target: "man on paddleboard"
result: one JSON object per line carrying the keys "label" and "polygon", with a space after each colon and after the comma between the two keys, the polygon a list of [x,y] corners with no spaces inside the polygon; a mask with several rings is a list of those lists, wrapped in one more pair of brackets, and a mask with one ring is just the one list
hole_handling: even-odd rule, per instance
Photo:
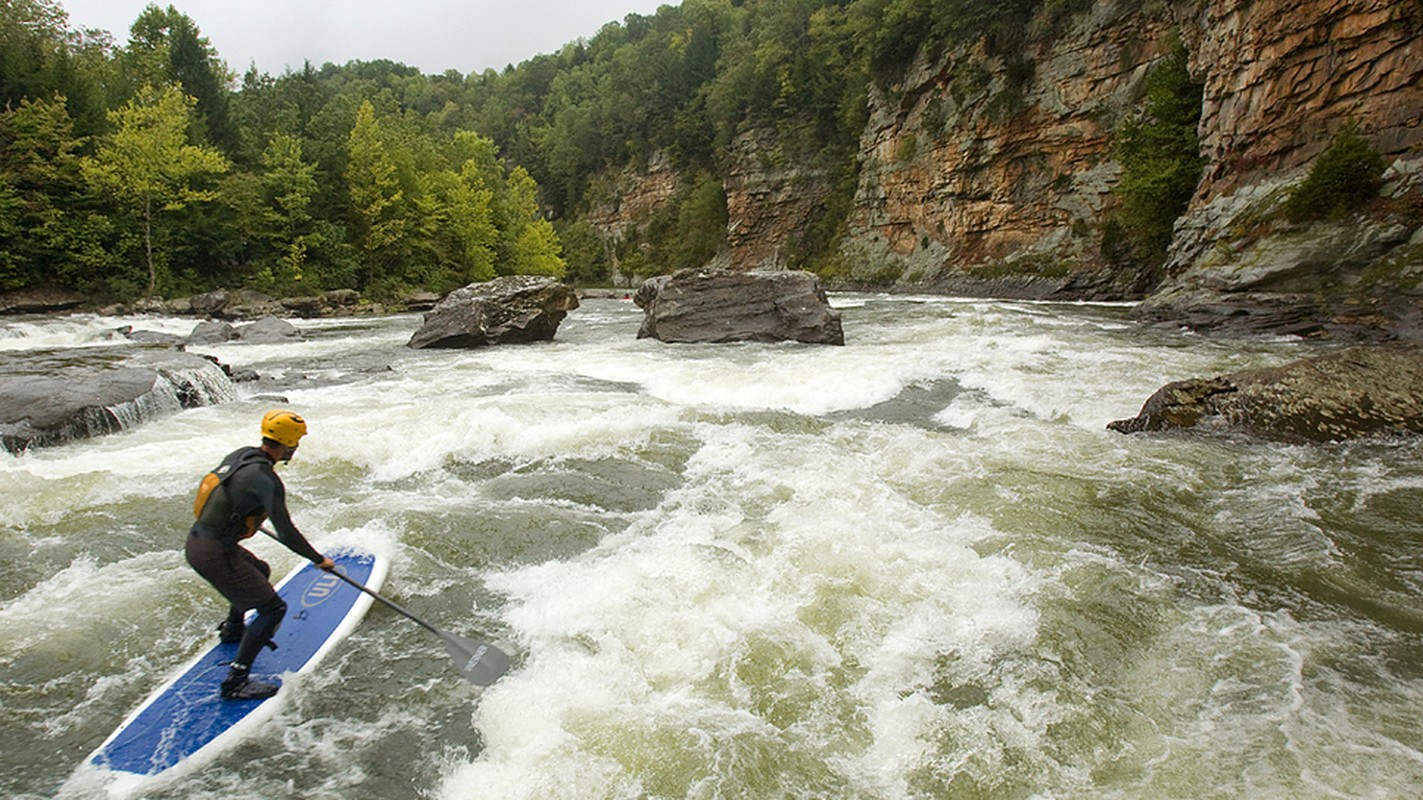
{"label": "man on paddleboard", "polygon": [[[228,455],[216,469],[202,480],[194,508],[196,520],[187,539],[185,553],[188,563],[230,603],[229,615],[219,628],[222,643],[240,643],[220,690],[222,698],[234,700],[266,698],[276,693],[278,685],[248,679],[253,661],[284,619],[287,608],[269,581],[272,568],[238,543],[256,533],[263,521],[269,519],[283,545],[326,570],[334,569],[334,561],[317,552],[294,525],[287,510],[284,485],[273,469],[277,462],[289,462],[307,431],[305,419],[290,410],[269,410],[261,422],[261,446],[241,448]],[[250,627],[244,623],[244,614],[251,609],[258,611]]]}

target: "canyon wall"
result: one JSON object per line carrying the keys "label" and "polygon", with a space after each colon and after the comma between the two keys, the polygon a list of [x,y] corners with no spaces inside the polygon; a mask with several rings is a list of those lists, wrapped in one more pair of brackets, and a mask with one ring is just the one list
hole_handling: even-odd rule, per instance
{"label": "canyon wall", "polygon": [[[1423,342],[1423,51],[1423,4],[1406,0],[1333,0],[1234,2],[1204,2],[1182,20],[1193,71],[1205,82],[1199,141],[1208,165],[1188,212],[1178,221],[1165,278],[1142,308],[1149,317],[1186,323],[1195,328],[1341,335],[1352,338],[1406,338]],[[1380,199],[1358,212],[1308,223],[1293,222],[1281,211],[1285,200],[1340,129],[1352,124],[1389,163]]]}
{"label": "canyon wall", "polygon": [[[843,241],[844,285],[1040,297],[1148,298],[1143,314],[1205,328],[1230,326],[1303,332],[1355,327],[1394,336],[1401,322],[1423,317],[1423,51],[1423,4],[1413,0],[1199,0],[1146,3],[1100,0],[1088,10],[1064,19],[1040,12],[1022,49],[990,53],[981,41],[930,61],[921,56],[896,84],[871,89],[869,120],[861,138],[859,180]],[[1204,87],[1198,138],[1206,167],[1187,212],[1178,220],[1167,263],[1153,270],[1116,266],[1101,253],[1103,231],[1118,203],[1114,138],[1124,118],[1141,110],[1147,75],[1179,43],[1186,48],[1191,79]],[[768,157],[776,143],[749,133],[732,148],[723,167],[729,217],[727,262],[740,269],[783,266],[782,249],[824,214],[827,194],[814,172]],[[1381,201],[1346,219],[1292,224],[1280,211],[1284,199],[1340,129],[1353,123],[1390,165]],[[625,199],[623,210],[597,221],[606,232],[628,223],[630,210],[671,192],[668,176],[651,170]]]}

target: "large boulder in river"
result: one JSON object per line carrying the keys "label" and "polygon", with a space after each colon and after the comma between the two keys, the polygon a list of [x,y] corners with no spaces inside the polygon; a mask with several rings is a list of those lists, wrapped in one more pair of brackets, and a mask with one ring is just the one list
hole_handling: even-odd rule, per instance
{"label": "large boulder in river", "polygon": [[189,345],[205,345],[220,344],[237,341],[248,343],[272,344],[303,340],[303,336],[299,329],[286,320],[268,316],[246,325],[234,326],[227,322],[212,320],[205,320],[198,323],[184,342]]}
{"label": "large boulder in river", "polygon": [[1403,345],[1353,348],[1324,356],[1300,360],[1274,368],[1247,370],[1210,378],[1196,378],[1170,383],[1149,397],[1136,418],[1109,423],[1108,428],[1125,433],[1192,429],[1249,435],[1286,442],[1332,442],[1371,436],[1423,433],[1423,349]]}
{"label": "large boulder in river", "polygon": [[468,285],[452,292],[424,314],[424,325],[412,335],[407,345],[412,348],[471,348],[497,344],[524,343],[552,339],[567,313],[580,305],[572,287],[549,277],[531,276],[504,276],[488,282]]}
{"label": "large boulder in river", "polygon": [[299,329],[289,322],[280,318],[268,316],[246,325],[237,328],[238,339],[243,342],[271,344],[302,340],[304,338]]}
{"label": "large boulder in river", "polygon": [[97,348],[88,350],[11,354],[0,354],[0,446],[17,453],[33,446],[56,444],[115,431],[186,408],[228,401],[236,396],[230,380],[218,364],[200,356],[163,348],[124,349]]}
{"label": "large boulder in river", "polygon": [[817,276],[805,271],[742,271],[690,269],[647,280],[638,290],[633,300],[644,310],[644,319],[637,337],[677,343],[753,341],[762,342],[793,341],[807,343],[844,345],[840,314],[831,308]]}

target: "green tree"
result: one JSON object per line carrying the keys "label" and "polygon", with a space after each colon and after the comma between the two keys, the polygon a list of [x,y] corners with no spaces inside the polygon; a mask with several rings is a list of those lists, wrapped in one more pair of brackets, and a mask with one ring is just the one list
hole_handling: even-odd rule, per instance
{"label": "green tree", "polygon": [[495,192],[487,185],[485,174],[473,158],[463,164],[456,180],[452,185],[448,199],[451,219],[450,230],[459,245],[465,268],[464,275],[466,282],[491,280],[495,275],[494,262],[498,233],[494,225],[492,206]]}
{"label": "green tree", "polygon": [[609,249],[592,225],[585,220],[565,220],[555,225],[563,250],[562,254],[567,265],[566,278],[583,285],[606,283],[611,277],[611,266]]}
{"label": "green tree", "polygon": [[1116,151],[1123,173],[1115,192],[1121,201],[1120,218],[1124,234],[1134,258],[1152,267],[1163,262],[1172,239],[1174,222],[1187,208],[1206,162],[1200,154],[1197,129],[1202,103],[1202,86],[1192,81],[1188,71],[1185,48],[1179,44],[1151,70],[1142,109],[1124,121],[1117,133]]}
{"label": "green tree", "polygon": [[81,159],[82,172],[96,189],[110,196],[127,213],[135,217],[141,225],[147,279],[146,296],[152,296],[157,289],[159,260],[155,254],[155,232],[162,223],[162,213],[181,211],[190,204],[212,201],[217,194],[202,187],[205,180],[228,171],[228,161],[216,150],[187,144],[186,136],[194,101],[171,85],[158,91],[146,85],[139,95],[108,115],[115,131],[101,140],[94,156]]}
{"label": "green tree", "polygon": [[1379,194],[1388,163],[1360,133],[1357,122],[1350,121],[1332,138],[1330,146],[1315,160],[1306,178],[1292,189],[1285,205],[1285,211],[1292,220],[1303,221],[1324,218],[1356,209]]}
{"label": "green tree", "polygon": [[698,174],[694,187],[679,206],[671,269],[702,267],[726,246],[726,235],[728,220],[725,191],[720,180],[706,173]]}
{"label": "green tree", "polygon": [[128,65],[136,82],[150,84],[177,83],[186,94],[196,99],[193,121],[195,141],[216,146],[229,156],[237,151],[238,135],[230,114],[229,97],[233,77],[193,20],[170,5],[163,9],[150,3],[130,28],[130,42],[127,53]]}
{"label": "green tree", "polygon": [[397,166],[383,138],[381,126],[376,117],[373,104],[368,100],[360,105],[348,141],[348,158],[345,172],[351,204],[359,227],[360,244],[370,261],[366,278],[367,282],[376,276],[372,269],[381,269],[381,274],[386,274],[398,256],[397,249],[405,232],[406,220],[403,211],[405,195],[398,179]]}
{"label": "green tree", "polygon": [[51,71],[52,61],[66,38],[66,14],[55,0],[7,0],[0,4],[0,102],[12,106],[27,98],[46,97],[54,91]]}
{"label": "green tree", "polygon": [[0,290],[45,283],[77,288],[83,284],[85,275],[104,260],[102,236],[107,221],[94,210],[95,203],[81,174],[78,150],[82,143],[74,134],[63,96],[50,101],[21,100],[17,108],[0,111]]}
{"label": "green tree", "polygon": [[109,35],[96,31],[71,31],[67,29],[67,16],[56,0],[8,0],[0,3],[0,107],[16,108],[22,100],[47,100],[57,95],[67,97],[66,105],[80,137],[95,132],[103,125],[106,108],[104,87],[112,83]]}
{"label": "green tree", "polygon": [[537,186],[526,170],[517,166],[509,175],[508,182],[510,201],[514,214],[512,224],[505,234],[512,242],[510,253],[510,270],[513,274],[542,275],[563,278],[567,267],[561,256],[561,246],[551,223],[539,216],[536,198]]}
{"label": "green tree", "polygon": [[268,267],[273,290],[284,294],[292,291],[306,278],[305,271],[314,237],[311,204],[316,191],[315,166],[303,160],[301,140],[289,135],[277,134],[261,156],[262,168],[263,219],[260,233],[268,252],[274,256],[274,262]]}

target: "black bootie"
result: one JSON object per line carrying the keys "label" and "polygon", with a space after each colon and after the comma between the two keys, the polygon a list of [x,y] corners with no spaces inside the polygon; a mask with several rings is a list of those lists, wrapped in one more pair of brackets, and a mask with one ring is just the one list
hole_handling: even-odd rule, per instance
{"label": "black bootie", "polygon": [[222,622],[218,627],[220,642],[224,644],[235,644],[240,642],[246,630],[246,625],[244,620],[239,616],[235,617],[230,617]]}
{"label": "black bootie", "polygon": [[228,675],[221,685],[221,697],[225,700],[246,700],[263,699],[272,696],[277,693],[279,685],[251,680],[249,676],[249,667],[234,662],[230,667]]}

